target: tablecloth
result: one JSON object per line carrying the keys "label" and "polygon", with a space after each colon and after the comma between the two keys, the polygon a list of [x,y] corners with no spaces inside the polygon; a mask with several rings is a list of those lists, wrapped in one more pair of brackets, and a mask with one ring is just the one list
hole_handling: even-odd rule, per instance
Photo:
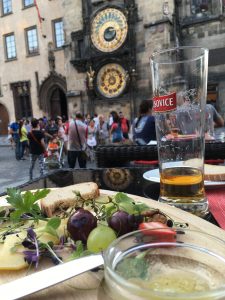
{"label": "tablecloth", "polygon": [[209,204],[209,209],[212,214],[220,226],[221,228],[225,229],[225,188],[219,188],[215,189],[208,189],[206,192]]}

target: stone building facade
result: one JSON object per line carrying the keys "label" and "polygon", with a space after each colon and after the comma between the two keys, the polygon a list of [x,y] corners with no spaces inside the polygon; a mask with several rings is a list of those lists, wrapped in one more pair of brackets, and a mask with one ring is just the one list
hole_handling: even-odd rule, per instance
{"label": "stone building facade", "polygon": [[[225,25],[224,0],[104,0],[38,0],[39,13],[42,18],[40,27],[37,8],[31,4],[26,9],[23,5],[26,0],[13,1],[13,13],[7,13],[0,18],[0,116],[8,114],[8,120],[12,121],[23,113],[20,107],[27,98],[31,104],[26,116],[40,116],[45,115],[54,117],[60,113],[70,117],[78,110],[84,113],[103,113],[106,117],[111,110],[122,111],[127,117],[132,118],[137,114],[139,104],[143,99],[152,97],[150,65],[149,58],[154,50],[182,45],[196,45],[209,48],[209,86],[208,99],[213,102],[220,113],[225,117],[224,95],[225,89]],[[129,21],[128,30],[132,31],[132,37],[128,34],[126,48],[121,47],[121,53],[117,51],[111,53],[94,51],[91,39],[91,26],[93,18],[101,11],[108,7],[119,8],[124,13]],[[98,61],[102,60],[105,64],[112,62],[116,56],[123,65],[127,80],[127,86],[122,96],[116,98],[104,97],[90,87],[90,72],[93,71],[93,84],[95,89],[99,70]],[[36,25],[38,37],[38,53],[31,55],[27,54],[26,28],[32,28]],[[16,57],[12,59],[6,59],[5,38],[14,32],[16,48]],[[58,20],[63,20],[64,44],[57,48],[55,43],[54,22]],[[5,1],[0,1],[1,5]]]}
{"label": "stone building facade", "polygon": [[208,95],[207,100],[215,105],[215,106],[225,120],[225,96],[224,98],[225,90],[225,1],[221,0],[193,1],[188,0],[183,1],[177,1],[177,19],[179,26],[179,41],[181,45],[192,45],[204,47],[209,49],[209,62],[208,85]]}
{"label": "stone building facade", "polygon": [[67,106],[59,103],[63,100],[66,101],[66,88],[65,71],[64,52],[62,46],[64,43],[64,37],[62,27],[62,10],[61,1],[55,1],[41,0],[37,1],[38,5],[36,8],[34,0],[26,0],[8,1],[0,0],[0,7],[1,14],[0,21],[0,121],[0,134],[7,134],[7,123],[23,117],[40,117],[44,115],[57,114],[59,111],[58,107],[64,105],[64,113],[67,113]]}
{"label": "stone building facade", "polygon": [[[136,0],[137,18],[135,25],[135,42],[136,64],[135,73],[136,79],[135,108],[134,110],[136,114],[141,100],[152,97],[151,86],[151,77],[149,63],[149,58],[153,51],[164,48],[179,46],[193,45],[209,48],[209,68],[208,101],[213,103],[225,119],[224,91],[225,87],[225,58],[224,54],[225,50],[225,15],[224,10],[225,4],[225,0],[155,0],[151,1],[147,0]],[[67,65],[67,84],[68,90],[75,91],[75,96],[71,91],[70,106],[73,109],[80,109],[87,113],[88,109],[88,100],[87,89],[85,85],[86,73],[79,73],[69,62]],[[65,57],[66,61],[73,59],[75,52],[71,38],[71,33],[82,30],[84,22],[82,18],[82,1],[64,1],[64,5],[65,16],[64,20],[67,42],[71,42],[71,48],[65,49]],[[116,102],[112,101],[104,102],[104,105],[96,103],[95,107],[95,111],[107,115],[110,110],[114,109],[118,111],[122,110],[126,115],[132,117],[129,103],[129,99],[122,101]],[[109,1],[89,0],[85,2],[95,3],[109,6],[113,4],[117,5],[119,1]],[[71,11],[75,10],[75,17]]]}
{"label": "stone building facade", "polygon": [[[154,50],[162,48],[167,48],[174,45],[173,28],[172,24],[173,22],[174,0],[167,1],[169,8],[168,13],[163,12],[165,1],[163,0],[152,1],[146,0],[134,1],[136,7],[135,8],[137,14],[135,22],[135,39],[133,45],[135,49],[136,60],[135,67],[129,73],[130,77],[135,77],[135,94],[133,104],[133,111],[129,95],[118,101],[111,99],[104,101],[95,101],[94,110],[91,112],[102,113],[107,116],[111,110],[121,111],[130,118],[134,117],[138,112],[138,108],[140,101],[151,97],[151,78],[149,60],[151,54]],[[89,112],[89,99],[87,91],[87,87],[85,83],[87,79],[87,72],[78,72],[73,65],[69,63],[77,55],[71,35],[75,32],[82,31],[85,21],[82,17],[82,11],[84,7],[81,0],[71,1],[64,0],[62,4],[65,12],[64,19],[64,26],[66,37],[65,53],[68,95],[69,111],[73,114],[77,109],[83,111],[84,113]],[[105,6],[119,5],[121,3],[130,1],[104,1],[88,0],[87,2],[93,5],[95,11]],[[130,86],[134,86],[133,82]],[[98,4],[100,5],[98,9]]]}

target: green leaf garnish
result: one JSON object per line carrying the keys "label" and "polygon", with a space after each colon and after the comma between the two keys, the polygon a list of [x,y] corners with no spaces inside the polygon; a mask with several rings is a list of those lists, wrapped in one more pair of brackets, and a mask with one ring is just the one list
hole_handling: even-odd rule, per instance
{"label": "green leaf garnish", "polygon": [[93,254],[90,251],[86,250],[84,250],[84,247],[81,241],[77,241],[75,244],[76,248],[76,250],[69,256],[68,261],[72,260],[88,255]]}
{"label": "green leaf garnish", "polygon": [[118,192],[115,196],[114,198],[116,202],[117,203],[124,202],[128,202],[132,203],[135,201],[126,194],[122,192]]}
{"label": "green leaf garnish", "polygon": [[38,233],[43,233],[45,232],[49,234],[58,238],[59,238],[59,236],[57,232],[57,230],[61,223],[61,219],[58,217],[54,217],[50,219],[49,219],[47,223],[44,227],[37,229]]}
{"label": "green leaf garnish", "polygon": [[54,217],[50,219],[48,220],[50,221],[48,221],[46,226],[48,227],[52,227],[52,228],[56,229],[60,226],[61,222],[61,219],[58,217]]}
{"label": "green leaf garnish", "polygon": [[147,204],[141,203],[136,202],[134,205],[134,209],[137,214],[141,214],[144,210],[145,211],[149,210],[149,206],[145,205]]}
{"label": "green leaf garnish", "polygon": [[140,257],[136,256],[138,257],[128,257],[124,259],[118,264],[116,268],[116,272],[126,279],[134,278],[138,278],[145,279],[147,275],[148,271],[148,264],[145,257]]}
{"label": "green leaf garnish", "polygon": [[38,190],[34,192],[28,191],[24,192],[23,194],[20,190],[13,188],[8,188],[7,191],[8,196],[6,198],[7,202],[14,208],[14,210],[10,215],[10,220],[14,222],[18,222],[21,216],[25,214],[31,215],[34,220],[36,221],[42,218],[41,215],[41,211],[39,206],[36,202],[41,199],[45,197],[51,191],[48,189]]}

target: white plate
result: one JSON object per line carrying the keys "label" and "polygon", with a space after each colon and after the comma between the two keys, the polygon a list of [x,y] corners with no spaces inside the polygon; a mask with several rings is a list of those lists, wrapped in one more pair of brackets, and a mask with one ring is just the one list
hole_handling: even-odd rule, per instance
{"label": "white plate", "polygon": [[[155,169],[148,171],[143,174],[143,178],[149,181],[155,182],[156,183],[160,183],[160,180],[159,169]],[[225,181],[204,181],[205,186],[207,187],[224,186],[225,186]]]}

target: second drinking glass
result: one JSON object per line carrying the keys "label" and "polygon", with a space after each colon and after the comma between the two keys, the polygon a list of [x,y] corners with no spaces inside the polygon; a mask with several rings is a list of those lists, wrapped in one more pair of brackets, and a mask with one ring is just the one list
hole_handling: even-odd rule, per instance
{"label": "second drinking glass", "polygon": [[208,64],[208,50],[198,47],[181,47],[157,52],[152,55],[151,61],[153,96],[153,108],[155,115],[156,132],[157,136],[160,178],[160,194],[159,201],[167,203],[202,217],[206,215],[208,211],[208,203],[205,195],[204,184],[204,157],[205,141],[204,136],[205,132],[204,128],[207,86]]}

